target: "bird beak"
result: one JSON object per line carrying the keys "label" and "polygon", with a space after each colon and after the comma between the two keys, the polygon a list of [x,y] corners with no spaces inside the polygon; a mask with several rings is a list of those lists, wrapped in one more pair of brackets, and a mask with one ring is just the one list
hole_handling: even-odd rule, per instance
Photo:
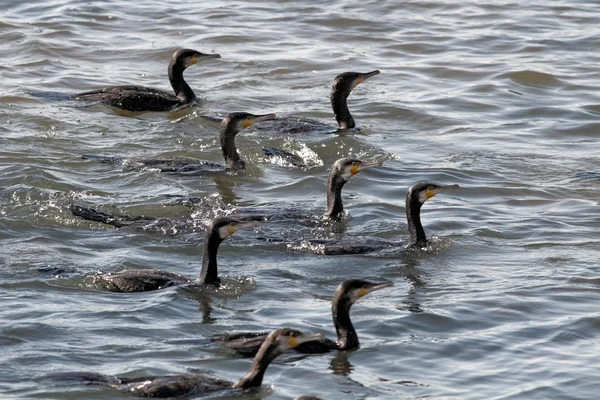
{"label": "bird beak", "polygon": [[363,162],[362,164],[358,165],[358,171],[356,172],[360,172],[367,169],[371,168],[378,167],[382,166],[382,162],[376,161],[374,162]]}
{"label": "bird beak", "polygon": [[219,54],[200,54],[202,55],[198,57],[194,57],[195,62],[198,62],[206,59],[215,58],[221,58],[221,55]]}
{"label": "bird beak", "polygon": [[428,190],[426,191],[426,195],[428,199],[443,191],[452,190],[460,188],[461,187],[457,184],[452,184],[454,185],[445,185],[439,186],[435,189],[433,190]]}
{"label": "bird beak", "polygon": [[237,224],[234,227],[236,232],[237,231],[241,229],[253,229],[258,227],[259,225],[260,227],[260,222],[258,221],[247,221],[249,222],[245,222]]}
{"label": "bird beak", "polygon": [[359,292],[359,297],[362,297],[374,291],[376,291],[387,287],[394,286],[394,282],[387,281],[389,282],[378,283],[366,288],[361,288]]}
{"label": "bird beak", "polygon": [[263,115],[259,115],[249,116],[243,123],[243,128],[247,128],[253,124],[257,122],[260,122],[275,119],[277,115],[273,114],[267,114]]}
{"label": "bird beak", "polygon": [[379,70],[375,70],[370,72],[360,74],[358,78],[353,82],[352,88],[354,88],[367,79],[371,77],[379,74],[380,72]]}
{"label": "bird beak", "polygon": [[375,70],[370,72],[362,74],[361,79],[363,81],[373,76],[381,74],[379,70]]}
{"label": "bird beak", "polygon": [[288,344],[290,348],[294,348],[298,346],[303,343],[319,340],[323,339],[323,334],[319,333],[311,333],[309,334],[304,334],[297,336],[288,338]]}
{"label": "bird beak", "polygon": [[261,122],[263,121],[272,120],[276,118],[276,115],[274,114],[267,114],[263,115],[257,115],[252,118],[251,123]]}

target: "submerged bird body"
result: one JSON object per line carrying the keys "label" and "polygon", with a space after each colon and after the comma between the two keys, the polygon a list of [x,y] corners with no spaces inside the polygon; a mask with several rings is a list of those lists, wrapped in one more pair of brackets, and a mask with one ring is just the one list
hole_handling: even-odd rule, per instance
{"label": "submerged bird body", "polygon": [[287,328],[280,328],[269,333],[253,360],[252,365],[248,373],[236,383],[231,382],[207,375],[195,374],[190,374],[159,376],[153,376],[134,378],[118,377],[93,373],[61,373],[47,376],[48,379],[58,380],[67,383],[75,382],[110,387],[139,397],[160,398],[178,398],[195,396],[228,390],[253,388],[261,385],[267,368],[274,359],[288,350],[308,342],[319,339],[323,336],[319,334],[304,334],[298,330]]}
{"label": "submerged bird body", "polygon": [[[375,237],[360,238],[354,237],[355,238],[331,239],[313,239],[297,243],[289,244],[287,247],[293,250],[306,251],[313,253],[327,255],[360,254],[386,249],[402,247],[402,243],[387,240]],[[410,238],[407,247],[413,247],[420,248],[427,245],[427,240],[420,216],[420,210],[425,201],[443,191],[459,188],[459,185],[440,185],[433,183],[417,183],[410,187],[407,193],[406,200],[406,216]]]}
{"label": "submerged bird body", "polygon": [[220,58],[219,54],[204,54],[195,50],[187,49],[180,49],[175,52],[171,58],[168,69],[169,80],[174,91],[174,94],[158,89],[132,85],[114,86],[84,92],[73,95],[72,99],[93,102],[97,102],[132,112],[154,111],[172,111],[192,104],[197,100],[193,91],[183,78],[183,73],[186,68],[202,60],[210,58]]}
{"label": "submerged bird body", "polygon": [[[317,121],[293,117],[286,117],[275,120],[265,124],[257,125],[258,129],[288,133],[292,134],[304,132],[323,133],[329,134],[352,129],[356,127],[355,122],[347,106],[347,99],[353,89],[358,85],[371,77],[379,74],[380,70],[375,70],[367,73],[347,72],[339,74],[333,81],[330,93],[330,101],[332,109],[338,125],[337,128],[331,126]],[[303,160],[298,156],[287,151],[271,147],[263,147],[266,158],[278,158],[288,165],[299,167],[305,167]]]}
{"label": "submerged bird body", "polygon": [[[355,159],[342,158],[337,160],[332,166],[329,174],[327,186],[327,209],[325,215],[319,215],[312,212],[300,210],[293,208],[244,207],[235,210],[230,216],[245,218],[249,216],[259,216],[268,221],[284,221],[289,220],[300,221],[308,221],[312,225],[320,223],[324,220],[339,221],[343,216],[343,204],[341,192],[345,184],[355,175],[367,169],[381,166],[381,162],[368,162]],[[70,209],[73,214],[84,219],[99,222],[117,227],[129,227],[145,230],[157,228],[163,231],[180,231],[197,230],[199,225],[188,219],[176,219],[141,216],[128,216],[123,214],[107,213],[90,208],[71,204]],[[191,206],[204,203],[204,198],[185,197],[177,200],[177,204]]]}
{"label": "submerged bird body", "polygon": [[[350,318],[350,309],[356,301],[370,292],[394,285],[393,282],[373,283],[362,280],[348,280],[341,283],[337,288],[332,301],[332,317],[337,336],[337,341],[324,338],[320,340],[306,343],[295,348],[296,351],[307,354],[316,354],[325,353],[334,350],[351,350],[359,347],[359,341],[358,336]],[[212,340],[246,357],[252,357],[258,350],[267,336],[269,332],[243,333],[215,336]]]}
{"label": "submerged bird body", "polygon": [[197,283],[218,286],[220,282],[217,265],[217,253],[220,243],[239,229],[256,226],[256,222],[222,217],[214,219],[208,228],[205,237],[203,254],[202,267],[199,277],[195,280],[188,277],[166,271],[151,269],[127,270],[113,274],[92,275],[94,282],[103,286],[108,290],[118,292],[136,292],[157,290],[172,286],[190,283]]}
{"label": "submerged bird body", "polygon": [[225,166],[211,162],[187,157],[149,158],[133,158],[129,159],[122,157],[91,155],[83,155],[82,159],[111,164],[123,164],[126,170],[145,168],[149,168],[156,169],[162,172],[178,173],[189,175],[199,175],[212,172],[224,172],[245,170],[245,162],[241,158],[237,150],[235,143],[235,138],[240,131],[259,121],[266,121],[275,118],[275,114],[255,115],[243,112],[235,112],[227,115],[222,121],[219,136],[221,149],[225,162]]}

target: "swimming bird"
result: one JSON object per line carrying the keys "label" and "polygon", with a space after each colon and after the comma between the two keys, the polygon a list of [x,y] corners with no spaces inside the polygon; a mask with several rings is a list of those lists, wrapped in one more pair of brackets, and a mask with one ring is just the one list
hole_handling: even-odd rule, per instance
{"label": "swimming bird", "polygon": [[[327,255],[360,254],[390,248],[401,247],[403,243],[390,241],[384,239],[373,237],[365,238],[351,237],[347,237],[342,239],[312,239],[298,243],[287,244],[288,248],[292,250],[308,251],[314,253]],[[409,240],[406,247],[421,248],[427,245],[428,241],[421,221],[420,214],[422,205],[429,199],[441,192],[459,188],[458,184],[450,185],[441,185],[434,183],[423,182],[412,185],[409,189],[406,196],[406,215],[409,233]]]}
{"label": "swimming bird", "polygon": [[[357,300],[374,291],[393,286],[394,282],[373,283],[362,280],[355,279],[342,282],[336,289],[332,302],[332,316],[337,336],[337,342],[326,338],[298,346],[294,349],[301,353],[313,354],[324,353],[334,350],[346,351],[355,349],[359,347],[359,341],[357,333],[350,319],[350,309]],[[212,340],[247,357],[254,356],[268,336],[269,332],[259,333],[240,333],[215,336]]]}
{"label": "swimming bird", "polygon": [[138,397],[161,398],[187,398],[207,394],[232,395],[237,393],[236,389],[241,390],[259,387],[262,383],[264,375],[268,366],[274,359],[288,350],[322,338],[322,334],[305,334],[298,330],[287,328],[280,328],[269,333],[253,360],[248,373],[236,383],[211,376],[198,374],[191,374],[159,376],[150,376],[134,378],[119,377],[87,372],[62,373],[47,375],[46,379],[65,382],[75,382],[91,385],[98,385],[110,387]]}
{"label": "swimming bird", "polygon": [[179,49],[172,56],[168,68],[168,75],[174,94],[169,93],[159,89],[131,85],[125,86],[114,86],[78,93],[71,96],[73,99],[101,103],[129,111],[172,111],[192,104],[198,100],[193,91],[183,78],[183,73],[186,68],[203,60],[213,58],[221,58],[220,54],[206,54],[190,49]]}
{"label": "swimming bird", "polygon": [[[189,218],[184,219],[162,218],[147,216],[131,216],[115,213],[108,213],[78,205],[70,205],[69,209],[74,215],[86,220],[99,222],[119,228],[128,227],[146,230],[152,227],[158,227],[162,231],[185,231],[198,228],[198,224]],[[344,186],[353,176],[367,169],[382,166],[381,162],[368,162],[356,159],[342,158],[334,162],[330,170],[327,186],[327,209],[322,219],[334,221],[340,221],[343,215],[343,203],[341,193]],[[244,207],[236,209],[232,216],[239,215],[262,215],[264,219],[270,221],[296,219],[317,219],[316,215],[294,209],[281,209],[275,210],[262,207]],[[186,197],[177,200],[177,204],[192,206],[199,204],[203,204],[204,198],[196,197]]]}
{"label": "swimming bird", "polygon": [[222,241],[241,229],[255,227],[258,222],[224,217],[220,217],[213,220],[207,229],[204,242],[202,265],[199,277],[195,279],[174,273],[155,269],[141,269],[127,270],[113,274],[93,275],[94,282],[100,284],[110,291],[117,292],[137,292],[157,290],[178,285],[194,283],[198,284],[219,286],[221,280],[218,276],[217,259],[218,248]]}
{"label": "swimming bird", "polygon": [[255,115],[244,112],[235,112],[227,115],[222,121],[219,136],[222,153],[225,161],[225,166],[211,162],[187,157],[155,158],[132,158],[92,155],[83,155],[82,159],[111,164],[123,164],[126,170],[145,168],[157,169],[163,172],[177,173],[189,175],[198,175],[213,172],[231,172],[245,170],[245,161],[241,159],[235,144],[235,138],[239,132],[257,122],[270,120],[276,118],[275,114]]}
{"label": "swimming bird", "polygon": [[[334,78],[331,88],[330,95],[330,101],[332,109],[338,125],[336,130],[329,125],[317,121],[293,117],[286,117],[272,121],[267,124],[261,124],[256,126],[257,129],[271,130],[289,133],[293,134],[303,132],[334,133],[355,128],[356,124],[348,108],[347,99],[354,88],[366,80],[381,73],[378,69],[367,73],[351,72],[345,72],[338,75]],[[291,166],[305,167],[302,160],[297,156],[284,150],[271,147],[262,147],[267,158],[273,158],[278,157]]]}

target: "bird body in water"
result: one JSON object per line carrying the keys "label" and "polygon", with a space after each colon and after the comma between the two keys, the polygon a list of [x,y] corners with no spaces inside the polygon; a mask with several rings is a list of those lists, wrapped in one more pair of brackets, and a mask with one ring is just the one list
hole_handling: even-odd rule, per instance
{"label": "bird body in water", "polygon": [[[355,349],[359,347],[359,341],[358,336],[350,318],[350,308],[357,300],[374,291],[393,286],[394,282],[373,283],[358,279],[344,281],[337,287],[332,302],[332,316],[337,336],[337,341],[324,338],[320,340],[304,344],[294,349],[299,352],[309,354],[325,353],[334,350],[346,351]],[[213,341],[221,344],[225,347],[233,350],[246,357],[254,356],[268,335],[268,331],[258,333],[240,333],[228,335],[213,336]]]}
{"label": "bird body in water", "polygon": [[183,73],[186,68],[203,60],[213,58],[221,58],[220,54],[206,54],[190,49],[179,49],[172,55],[168,69],[169,80],[174,91],[174,95],[159,89],[131,85],[123,86],[113,86],[84,92],[72,95],[72,99],[93,102],[97,102],[121,109],[134,112],[155,111],[171,111],[191,105],[197,101],[196,95],[183,78]]}
{"label": "bird body in water", "polygon": [[235,138],[239,132],[257,122],[270,120],[275,118],[275,114],[255,115],[244,112],[235,112],[227,115],[222,121],[219,135],[220,145],[225,162],[225,166],[210,162],[186,157],[154,158],[131,158],[91,155],[82,155],[83,159],[112,164],[124,164],[128,170],[134,169],[147,168],[157,169],[163,172],[176,173],[190,175],[199,175],[212,172],[231,172],[245,170],[245,161],[241,159],[235,144]]}
{"label": "bird body in water", "polygon": [[[354,254],[361,254],[384,249],[401,247],[402,243],[389,241],[379,238],[372,237],[362,241],[357,238],[331,239],[312,239],[298,243],[290,244],[287,247],[293,250],[307,251],[318,254],[331,255]],[[421,221],[420,214],[422,205],[429,199],[439,193],[445,191],[459,188],[459,185],[441,185],[434,183],[423,182],[412,185],[407,192],[406,201],[406,216],[410,238],[406,247],[419,248],[427,246],[428,241]]]}
{"label": "bird body in water", "polygon": [[152,376],[133,378],[119,377],[93,373],[61,373],[49,375],[45,378],[68,383],[76,382],[84,384],[107,386],[130,394],[138,397],[159,398],[185,398],[207,394],[214,394],[237,389],[241,390],[259,387],[262,383],[264,375],[268,366],[274,359],[288,350],[312,341],[322,339],[322,334],[305,334],[297,330],[288,328],[281,328],[270,332],[254,358],[249,372],[236,383],[217,378],[212,376],[197,374],[190,374],[159,376]]}
{"label": "bird body in water", "polygon": [[[343,204],[341,192],[345,184],[355,175],[367,169],[382,166],[381,162],[368,162],[356,159],[343,158],[337,160],[332,166],[328,177],[327,190],[327,210],[321,219],[310,213],[293,210],[274,210],[270,213],[260,207],[249,207],[236,210],[232,215],[262,215],[267,221],[311,219],[338,221],[343,217]],[[186,230],[186,228],[197,229],[197,225],[188,219],[184,220],[143,216],[131,216],[113,213],[107,213],[78,205],[70,205],[70,209],[73,214],[84,219],[104,223],[118,228],[125,227],[139,228],[144,230],[154,226],[159,226],[162,231],[166,230],[170,227],[178,231]],[[178,199],[177,203],[190,206],[203,203],[204,198],[187,197],[182,199]]]}
{"label": "bird body in water", "polygon": [[[343,202],[341,193],[344,186],[352,177],[363,171],[368,169],[382,166],[382,163],[378,161],[370,162],[357,159],[347,158],[342,158],[337,160],[333,163],[329,173],[326,191],[327,193],[327,208],[325,214],[317,216],[308,212],[291,209],[281,209],[268,213],[264,208],[258,207],[245,207],[235,211],[236,213],[264,215],[265,220],[269,221],[284,220],[315,219],[331,221],[340,221],[343,216]],[[183,205],[192,206],[198,203],[202,203],[204,199],[199,197],[186,197],[181,199],[177,199],[175,203]]]}
{"label": "bird body in water", "polygon": [[[355,87],[366,80],[381,73],[378,69],[367,73],[351,72],[344,72],[335,77],[333,81],[330,93],[330,101],[332,109],[338,125],[336,129],[328,125],[315,121],[289,117],[275,120],[268,123],[257,125],[257,129],[260,129],[290,133],[312,132],[323,133],[334,133],[356,128],[355,122],[347,106],[347,98]],[[299,167],[305,167],[303,160],[296,155],[284,150],[271,147],[263,147],[263,151],[267,158],[278,158],[288,165]]]}
{"label": "bird body in water", "polygon": [[199,277],[195,280],[185,276],[165,271],[152,269],[126,270],[115,274],[93,275],[94,282],[100,284],[110,291],[119,292],[137,292],[157,290],[172,286],[193,283],[219,286],[220,282],[217,265],[217,254],[220,243],[240,229],[256,226],[257,221],[244,221],[231,218],[221,217],[213,220],[206,232],[204,244],[202,266]]}

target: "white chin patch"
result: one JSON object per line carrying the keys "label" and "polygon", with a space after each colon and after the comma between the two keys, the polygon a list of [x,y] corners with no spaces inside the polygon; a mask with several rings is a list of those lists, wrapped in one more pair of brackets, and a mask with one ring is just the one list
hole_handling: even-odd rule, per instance
{"label": "white chin patch", "polygon": [[420,203],[424,203],[428,198],[426,194],[426,191],[422,191],[419,193],[419,197],[418,199]]}
{"label": "white chin patch", "polygon": [[230,227],[231,226],[227,225],[219,228],[219,235],[221,239],[225,239],[231,235],[230,230],[229,232]]}
{"label": "white chin patch", "polygon": [[341,178],[345,181],[348,181],[352,176],[351,172],[348,170],[347,170],[340,174]]}
{"label": "white chin patch", "polygon": [[350,299],[351,303],[354,303],[361,298],[360,293],[360,289],[355,289],[357,290],[353,290],[350,296]]}

